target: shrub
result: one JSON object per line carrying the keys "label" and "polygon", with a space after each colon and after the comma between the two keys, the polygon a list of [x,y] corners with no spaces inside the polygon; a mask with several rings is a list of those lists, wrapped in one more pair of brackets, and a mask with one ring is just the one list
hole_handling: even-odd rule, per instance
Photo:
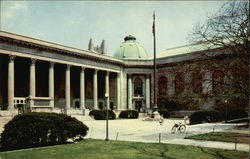
{"label": "shrub", "polygon": [[198,124],[204,122],[215,122],[220,121],[222,120],[222,116],[220,112],[219,111],[211,110],[203,110],[201,111],[197,111],[192,114],[191,113],[190,120],[190,124]]}
{"label": "shrub", "polygon": [[49,113],[38,113],[32,112],[34,113],[28,113],[15,116],[14,118],[5,125],[3,133],[1,135],[1,146],[3,150],[8,150],[24,148],[36,147],[50,145],[65,143],[69,139],[73,139],[78,138],[82,139],[87,133],[88,127],[81,122],[74,118],[63,114]]}
{"label": "shrub", "polygon": [[119,118],[125,118],[134,119],[138,118],[139,114],[138,111],[134,110],[123,110],[125,111],[121,111],[119,115]]}
{"label": "shrub", "polygon": [[227,120],[231,120],[235,119],[248,117],[248,113],[245,111],[241,109],[232,109],[234,110],[229,110],[227,116]]}
{"label": "shrub", "polygon": [[[90,111],[89,115],[92,116],[94,116],[94,119],[97,120],[106,120],[106,110],[93,110],[91,111]],[[111,110],[108,110],[108,118],[109,120],[113,119],[117,118],[116,117],[115,113]]]}
{"label": "shrub", "polygon": [[159,114],[163,116],[163,118],[169,118],[170,116],[170,112],[168,110],[164,109],[162,110],[158,110],[159,113],[161,113]]}
{"label": "shrub", "polygon": [[181,110],[183,105],[182,105],[179,103],[178,103],[175,101],[165,98],[158,98],[158,105],[159,109],[166,109],[170,111],[176,111]]}

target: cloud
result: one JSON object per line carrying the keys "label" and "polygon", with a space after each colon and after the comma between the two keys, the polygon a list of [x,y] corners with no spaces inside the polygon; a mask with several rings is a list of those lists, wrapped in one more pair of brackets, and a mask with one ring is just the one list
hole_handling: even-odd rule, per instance
{"label": "cloud", "polygon": [[26,10],[28,6],[28,2],[26,1],[2,1],[1,8],[1,22],[2,22],[1,24],[7,23],[9,21],[17,15],[19,11]]}

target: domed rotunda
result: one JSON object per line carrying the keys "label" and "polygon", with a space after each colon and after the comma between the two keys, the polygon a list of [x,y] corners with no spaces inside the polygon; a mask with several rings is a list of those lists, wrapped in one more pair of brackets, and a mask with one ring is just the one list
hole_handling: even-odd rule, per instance
{"label": "domed rotunda", "polygon": [[131,35],[124,37],[124,41],[120,46],[115,52],[114,57],[120,59],[147,59],[148,57],[148,55],[144,48],[137,42],[135,37]]}

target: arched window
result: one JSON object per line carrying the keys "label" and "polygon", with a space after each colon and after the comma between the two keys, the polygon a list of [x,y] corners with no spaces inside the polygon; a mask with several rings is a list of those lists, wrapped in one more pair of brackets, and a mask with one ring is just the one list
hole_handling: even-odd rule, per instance
{"label": "arched window", "polygon": [[212,78],[212,82],[213,90],[214,94],[222,93],[223,91],[224,75],[222,71],[217,70],[213,72]]}
{"label": "arched window", "polygon": [[196,93],[201,93],[202,91],[202,85],[203,81],[202,74],[198,72],[194,72],[193,75],[192,84],[193,88],[193,92]]}
{"label": "arched window", "polygon": [[143,81],[139,78],[137,77],[134,81],[134,95],[142,95],[143,93]]}
{"label": "arched window", "polygon": [[167,78],[163,76],[160,77],[158,83],[159,81],[158,85],[159,95],[167,95]]}
{"label": "arched window", "polygon": [[184,86],[184,79],[182,75],[180,74],[179,74],[175,76],[175,82],[174,80],[175,86],[175,94],[179,94],[183,92],[185,87]]}

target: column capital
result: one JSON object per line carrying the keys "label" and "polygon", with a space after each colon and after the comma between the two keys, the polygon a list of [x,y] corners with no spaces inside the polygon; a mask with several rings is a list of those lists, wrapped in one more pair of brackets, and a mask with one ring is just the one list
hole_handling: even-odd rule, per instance
{"label": "column capital", "polygon": [[50,61],[50,67],[54,67],[55,62]]}
{"label": "column capital", "polygon": [[122,74],[118,72],[117,75],[117,77],[120,77],[121,75]]}
{"label": "column capital", "polygon": [[13,62],[16,56],[12,55],[9,55],[9,62]]}
{"label": "column capital", "polygon": [[71,66],[72,65],[67,64],[66,67],[67,70],[69,70]]}
{"label": "column capital", "polygon": [[106,71],[106,74],[109,75],[111,73],[108,71]]}
{"label": "column capital", "polygon": [[97,73],[98,73],[99,70],[98,69],[94,69],[94,72]]}
{"label": "column capital", "polygon": [[35,64],[35,63],[37,59],[33,58],[31,58],[31,64]]}
{"label": "column capital", "polygon": [[84,72],[86,68],[82,66],[81,69],[82,72]]}
{"label": "column capital", "polygon": [[150,74],[146,74],[146,76],[145,74],[146,78],[150,78]]}

